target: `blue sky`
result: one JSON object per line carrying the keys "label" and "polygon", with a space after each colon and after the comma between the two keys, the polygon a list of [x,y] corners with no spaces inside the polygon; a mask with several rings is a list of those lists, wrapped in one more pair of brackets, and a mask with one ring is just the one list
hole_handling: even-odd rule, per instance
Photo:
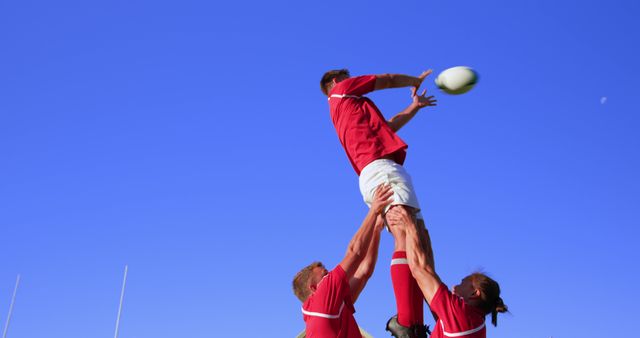
{"label": "blue sky", "polygon": [[[640,5],[634,1],[379,1],[168,2],[164,1],[23,1],[0,2],[0,313],[4,324],[17,273],[22,277],[8,337],[113,337],[124,264],[129,264],[129,276],[119,337],[294,337],[303,327],[300,305],[291,290],[291,278],[303,266],[316,259],[335,267],[365,214],[355,175],[335,135],[318,82],[324,70],[347,67],[355,74],[437,72],[459,64],[475,68],[481,82],[468,95],[448,96],[438,92],[430,78],[425,87],[440,100],[437,108],[424,110],[399,133],[410,146],[406,166],[412,175],[433,239],[438,274],[449,286],[476,269],[483,269],[500,282],[504,299],[512,313],[500,317],[498,328],[488,328],[488,337],[575,337],[622,336],[635,331],[636,305],[640,299],[633,286],[640,276],[636,246],[639,229],[640,118],[635,100],[639,86]],[[378,268],[356,305],[358,322],[376,337],[386,337],[383,324],[395,312],[389,274],[392,239],[383,233]],[[409,103],[408,89],[398,89],[370,94],[388,118]]]}

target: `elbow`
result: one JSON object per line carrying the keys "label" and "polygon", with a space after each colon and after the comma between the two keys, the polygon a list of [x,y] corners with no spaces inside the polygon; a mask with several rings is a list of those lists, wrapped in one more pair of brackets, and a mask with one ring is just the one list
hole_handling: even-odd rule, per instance
{"label": "elbow", "polygon": [[354,258],[359,261],[363,259],[364,254],[362,246],[358,245],[353,245],[353,244],[348,247],[347,254],[348,255]]}
{"label": "elbow", "polygon": [[376,265],[372,262],[361,263],[361,271],[359,271],[359,277],[363,280],[367,280],[371,278],[374,272],[375,266]]}
{"label": "elbow", "polygon": [[427,262],[423,265],[423,266],[422,270],[424,275],[429,276],[429,278],[435,279],[437,280],[439,279],[435,270],[433,266]]}
{"label": "elbow", "polygon": [[432,266],[427,264],[424,269],[424,271],[428,274],[432,276],[434,276],[436,275],[435,271]]}
{"label": "elbow", "polygon": [[398,131],[400,128],[400,126],[392,120],[388,120],[387,123],[387,124],[393,132],[398,132]]}

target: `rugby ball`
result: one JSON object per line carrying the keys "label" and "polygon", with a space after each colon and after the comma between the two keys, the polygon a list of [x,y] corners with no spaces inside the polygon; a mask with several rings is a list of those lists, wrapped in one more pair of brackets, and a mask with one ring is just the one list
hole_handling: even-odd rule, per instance
{"label": "rugby ball", "polygon": [[465,93],[469,91],[474,87],[478,80],[478,75],[473,69],[463,66],[458,66],[456,67],[448,68],[440,73],[435,80],[435,84],[444,92],[448,94],[456,95]]}

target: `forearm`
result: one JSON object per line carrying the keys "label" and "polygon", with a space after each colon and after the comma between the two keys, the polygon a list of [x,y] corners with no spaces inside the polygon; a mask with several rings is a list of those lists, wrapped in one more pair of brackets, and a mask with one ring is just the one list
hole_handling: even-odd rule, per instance
{"label": "forearm", "polygon": [[360,294],[373,274],[377,260],[380,240],[380,231],[376,230],[372,235],[372,237],[366,253],[362,261],[354,274],[353,278],[350,281],[350,286],[352,293],[352,299],[354,303],[357,300]]}
{"label": "forearm", "polygon": [[415,223],[411,222],[411,224],[407,224],[406,231],[406,242],[407,258],[410,269],[420,288],[427,302],[430,302],[441,282],[434,269],[433,264],[433,257],[427,230],[422,233],[427,238],[423,240],[420,235],[422,231]]}
{"label": "forearm", "polygon": [[394,132],[396,132],[412,119],[416,115],[420,108],[416,104],[412,103],[410,105],[400,112],[387,121],[387,123]]}
{"label": "forearm", "polygon": [[399,74],[382,74],[376,76],[376,81],[375,90],[391,88],[411,87],[412,86],[416,87],[420,85],[422,81],[420,78],[407,75]]}
{"label": "forearm", "polygon": [[349,243],[345,256],[341,264],[347,275],[352,275],[361,262],[364,258],[370,242],[375,230],[375,226],[376,214],[371,210],[370,210],[364,220],[360,227]]}
{"label": "forearm", "polygon": [[349,245],[349,251],[357,253],[363,258],[365,253],[374,231],[374,228],[376,217],[375,213],[371,210],[369,210],[359,229],[354,236],[351,241]]}
{"label": "forearm", "polygon": [[378,222],[378,218],[388,204],[392,202],[391,196],[394,195],[390,185],[382,184],[376,188],[373,201],[367,214],[360,227],[350,242],[346,253],[340,265],[344,270],[349,278],[353,277],[355,272],[366,255],[375,232],[380,232],[382,224]]}
{"label": "forearm", "polygon": [[377,260],[380,240],[380,231],[374,231],[371,238],[366,252],[361,263],[354,276],[358,278],[362,278],[367,279],[371,277],[375,268],[375,264]]}
{"label": "forearm", "polygon": [[418,222],[418,228],[421,234],[421,242],[422,246],[425,250],[426,257],[427,263],[434,272],[435,270],[435,261],[432,247],[429,234],[423,223]]}
{"label": "forearm", "polygon": [[432,270],[432,267],[428,264],[429,262],[428,256],[423,246],[423,242],[420,237],[416,224],[413,223],[407,224],[405,232],[406,236],[406,243],[407,259],[410,266],[412,270],[416,270],[425,271]]}

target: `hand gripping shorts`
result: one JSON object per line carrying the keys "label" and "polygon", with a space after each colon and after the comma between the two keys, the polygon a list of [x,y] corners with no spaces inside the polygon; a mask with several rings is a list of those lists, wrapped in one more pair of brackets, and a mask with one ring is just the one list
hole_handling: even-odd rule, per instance
{"label": "hand gripping shorts", "polygon": [[[386,183],[391,185],[394,193],[392,205],[404,205],[416,209],[418,219],[423,219],[420,211],[420,207],[411,178],[403,166],[390,159],[380,159],[372,162],[363,169],[359,177],[359,187],[364,200],[367,205],[371,206],[376,188],[381,184]],[[385,212],[389,210],[389,206]]]}

